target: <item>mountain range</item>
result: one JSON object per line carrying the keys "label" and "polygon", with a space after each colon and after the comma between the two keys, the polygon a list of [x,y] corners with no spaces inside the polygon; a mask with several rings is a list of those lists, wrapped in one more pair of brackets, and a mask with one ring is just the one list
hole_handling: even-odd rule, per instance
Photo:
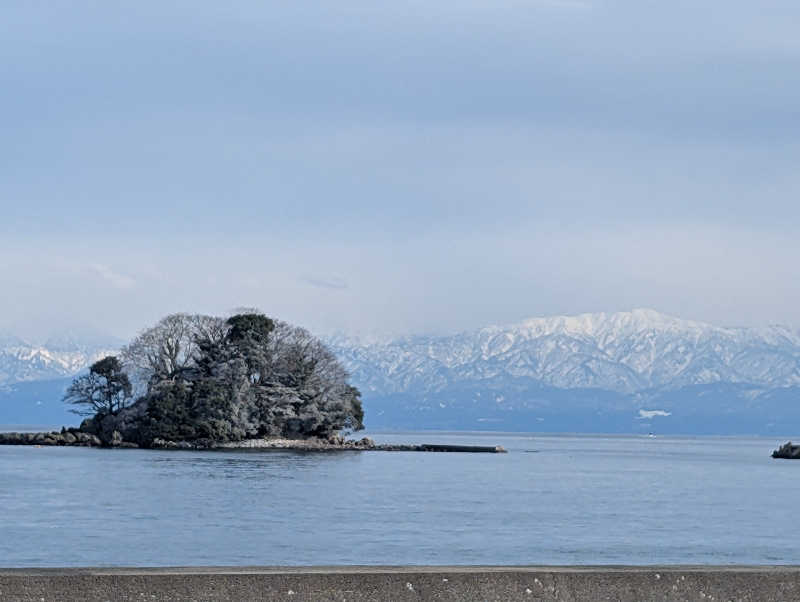
{"label": "mountain range", "polygon": [[676,318],[646,308],[626,312],[533,318],[510,326],[495,326],[448,336],[414,336],[367,342],[341,335],[327,341],[351,372],[373,414],[369,423],[383,429],[394,426],[552,431],[730,433],[766,433],[800,427],[795,406],[800,406],[800,331],[780,325],[761,328],[727,328]]}
{"label": "mountain range", "polygon": [[699,322],[683,320],[645,309],[637,309],[629,312],[589,314],[530,319],[511,326],[496,326],[449,336],[414,336],[374,343],[361,343],[357,338],[333,337],[328,341],[348,366],[362,390],[382,394],[405,392],[435,392],[459,382],[527,378],[557,388],[597,388],[624,393],[631,393],[654,388],[678,388],[683,386],[724,382],[756,384],[771,387],[800,386],[800,331],[781,326],[762,328],[722,328]]}
{"label": "mountain range", "polygon": [[116,352],[122,345],[121,341],[108,337],[100,337],[78,336],[67,334],[52,337],[42,343],[32,343],[10,334],[0,334],[0,386],[24,382],[49,380],[73,376],[107,354]]}
{"label": "mountain range", "polygon": [[[632,311],[535,318],[507,326],[494,326],[446,336],[418,335],[370,341],[339,334],[325,340],[350,371],[363,396],[369,429],[443,429],[561,431],[581,432],[772,433],[800,430],[800,331],[780,325],[761,328],[727,328],[668,316],[646,308]],[[0,340],[0,409],[31,407],[32,391],[63,390],[70,377],[116,346],[99,343],[50,342],[36,347],[8,337]],[[4,411],[0,423],[11,422],[12,411]],[[38,419],[29,413],[26,421]]]}
{"label": "mountain range", "polygon": [[76,422],[76,416],[68,412],[61,399],[73,376],[84,370],[96,360],[116,351],[123,345],[122,341],[110,337],[66,334],[55,336],[39,343],[27,341],[13,335],[0,333],[0,424],[11,425],[38,425],[57,426]]}

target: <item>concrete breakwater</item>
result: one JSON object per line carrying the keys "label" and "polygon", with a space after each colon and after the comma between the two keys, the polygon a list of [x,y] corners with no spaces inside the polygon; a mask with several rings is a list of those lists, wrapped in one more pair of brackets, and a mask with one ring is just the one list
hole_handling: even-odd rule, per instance
{"label": "concrete breakwater", "polygon": [[[221,443],[215,442],[179,442],[156,439],[150,447],[156,449],[205,450],[232,450],[283,449],[303,451],[394,451],[506,453],[505,449],[500,446],[473,446],[430,444],[376,444],[372,439],[365,437],[359,440],[346,440],[340,436],[329,439],[299,439],[265,438]],[[32,433],[9,432],[0,434],[0,445],[78,446],[130,448],[138,448],[137,444],[122,440],[121,436],[112,436],[110,441],[102,441],[96,435],[82,432],[78,428],[60,431]]]}
{"label": "concrete breakwater", "polygon": [[429,601],[455,600],[466,601],[542,601],[613,600],[622,602],[648,600],[683,601],[721,601],[800,600],[800,567],[714,567],[644,566],[640,567],[344,567],[252,568],[82,569],[0,569],[0,599],[23,602],[132,600],[173,601],[262,600],[267,601]]}

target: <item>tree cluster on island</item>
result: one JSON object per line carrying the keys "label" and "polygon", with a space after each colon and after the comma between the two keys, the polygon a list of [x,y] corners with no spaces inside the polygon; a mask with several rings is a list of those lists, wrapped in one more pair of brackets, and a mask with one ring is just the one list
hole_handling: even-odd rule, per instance
{"label": "tree cluster on island", "polygon": [[109,356],[93,364],[87,373],[76,378],[67,390],[63,400],[73,405],[74,412],[87,417],[80,429],[96,435],[106,444],[125,442],[147,447],[163,441],[196,443],[200,445],[267,437],[331,439],[341,432],[363,429],[363,414],[359,391],[348,382],[349,374],[326,346],[306,330],[249,310],[226,319],[212,316],[183,314],[171,314],[141,333],[116,356]]}

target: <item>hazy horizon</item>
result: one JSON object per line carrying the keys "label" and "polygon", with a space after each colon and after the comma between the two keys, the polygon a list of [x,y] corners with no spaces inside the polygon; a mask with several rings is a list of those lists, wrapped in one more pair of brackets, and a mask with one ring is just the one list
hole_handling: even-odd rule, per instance
{"label": "hazy horizon", "polygon": [[221,314],[236,306],[252,306],[317,333],[450,333],[541,316],[646,308],[722,326],[800,325],[800,239],[795,235],[800,218],[800,78],[800,4],[786,1],[657,4],[595,0],[410,3],[391,7],[355,0],[324,6],[308,3],[140,2],[124,9],[79,0],[68,4],[10,2],[0,25],[0,81],[9,93],[0,98],[4,143],[0,158],[0,329],[33,338],[67,330],[103,332],[126,339],[166,314],[181,311]]}
{"label": "hazy horizon", "polygon": [[[496,322],[476,325],[471,328],[451,331],[437,330],[406,332],[351,330],[312,331],[316,336],[333,337],[341,336],[359,339],[363,342],[397,339],[408,336],[417,336],[446,337],[474,332],[486,328],[506,328],[523,325],[527,321],[561,318],[580,318],[602,314],[609,315],[642,312],[654,312],[661,317],[674,318],[682,321],[698,323],[716,328],[728,329],[774,327],[783,327],[800,331],[798,324],[780,323],[769,323],[753,326],[709,322],[688,317],[671,315],[653,308],[632,308],[615,311],[581,312],[577,313],[530,316],[511,322]],[[124,344],[139,332],[154,324],[146,324],[128,336],[115,334],[111,331],[104,332],[90,327],[84,329],[76,328],[56,330],[38,334],[4,329],[0,329],[0,340],[4,336],[16,337],[27,343],[46,346],[54,341],[62,339],[86,342],[96,340],[100,345],[113,341],[119,344]],[[235,308],[215,315],[227,316],[236,312]],[[257,310],[259,308],[239,308]],[[296,325],[305,327],[302,323]]]}

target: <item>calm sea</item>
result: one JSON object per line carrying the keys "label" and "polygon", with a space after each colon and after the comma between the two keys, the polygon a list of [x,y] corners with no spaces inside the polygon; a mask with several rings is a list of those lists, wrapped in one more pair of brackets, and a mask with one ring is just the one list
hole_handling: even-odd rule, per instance
{"label": "calm sea", "polygon": [[543,436],[523,434],[408,433],[372,436],[379,441],[451,443],[506,446],[510,454],[385,453],[381,452],[302,453],[281,451],[196,452],[0,446],[0,567],[99,566],[402,564],[501,564],[800,563],[796,505],[800,495],[800,462],[771,460],[769,453],[782,441],[756,438],[699,438],[615,436]]}

